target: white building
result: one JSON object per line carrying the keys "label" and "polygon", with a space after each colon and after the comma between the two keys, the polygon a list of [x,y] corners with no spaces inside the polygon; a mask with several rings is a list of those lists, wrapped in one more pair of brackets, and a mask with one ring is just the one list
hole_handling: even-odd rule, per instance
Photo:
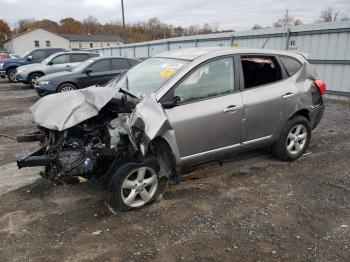
{"label": "white building", "polygon": [[21,56],[27,52],[33,49],[38,48],[64,48],[68,50],[71,49],[75,50],[78,49],[92,48],[103,47],[113,47],[122,44],[121,38],[117,36],[113,35],[90,35],[92,34],[83,35],[77,34],[61,35],[53,31],[40,27],[19,34],[12,37],[8,39],[4,42],[4,47],[9,53],[13,53],[17,54]]}

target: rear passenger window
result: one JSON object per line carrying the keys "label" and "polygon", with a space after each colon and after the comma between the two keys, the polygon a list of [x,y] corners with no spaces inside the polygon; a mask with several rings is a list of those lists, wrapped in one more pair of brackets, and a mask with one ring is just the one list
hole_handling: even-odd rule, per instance
{"label": "rear passenger window", "polygon": [[255,56],[241,56],[241,60],[243,71],[244,78],[245,88],[250,88],[268,84],[278,81],[282,79],[281,71],[275,57],[271,56]]}
{"label": "rear passenger window", "polygon": [[112,70],[117,70],[126,69],[130,67],[130,66],[129,62],[125,59],[112,59]]}
{"label": "rear passenger window", "polygon": [[72,63],[78,62],[82,62],[88,59],[89,59],[89,55],[87,54],[72,54]]}
{"label": "rear passenger window", "polygon": [[289,76],[291,76],[298,72],[302,67],[302,64],[300,62],[293,58],[281,56],[280,58]]}

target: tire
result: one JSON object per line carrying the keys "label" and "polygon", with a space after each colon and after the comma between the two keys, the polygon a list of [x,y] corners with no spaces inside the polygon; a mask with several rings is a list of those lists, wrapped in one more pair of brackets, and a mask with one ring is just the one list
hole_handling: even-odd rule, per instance
{"label": "tire", "polygon": [[272,146],[272,150],[275,157],[281,160],[286,161],[292,161],[298,159],[306,150],[310,142],[311,136],[310,122],[305,117],[301,116],[296,116],[289,120],[285,125],[281,133],[279,140]]}
{"label": "tire", "polygon": [[58,89],[58,92],[63,92],[75,90],[77,89],[75,85],[70,83],[64,83],[60,85]]}
{"label": "tire", "polygon": [[[111,178],[107,188],[107,194],[106,205],[113,214],[119,211],[127,211],[140,208],[156,200],[165,190],[167,180],[159,179],[158,172],[159,174],[159,165],[157,161],[151,157],[141,162],[126,162],[118,167]],[[148,187],[146,184],[148,180]]]}
{"label": "tire", "polygon": [[7,76],[8,80],[12,83],[19,82],[15,79],[16,69],[17,68],[12,68],[7,71]]}
{"label": "tire", "polygon": [[36,82],[38,78],[42,77],[44,75],[41,73],[32,73],[29,77],[28,79],[28,83],[31,88],[34,88],[35,86],[35,82]]}

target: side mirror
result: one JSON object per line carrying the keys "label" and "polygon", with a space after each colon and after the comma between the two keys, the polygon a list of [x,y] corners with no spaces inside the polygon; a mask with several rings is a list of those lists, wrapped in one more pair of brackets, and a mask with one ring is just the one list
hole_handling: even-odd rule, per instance
{"label": "side mirror", "polygon": [[175,107],[181,99],[179,96],[175,96],[171,99],[173,100],[162,102],[161,105],[162,105],[164,109],[169,109]]}
{"label": "side mirror", "polygon": [[51,60],[50,62],[49,60],[48,65],[53,65],[54,64]]}
{"label": "side mirror", "polygon": [[32,56],[28,56],[27,59],[28,61],[32,61],[33,59],[33,57]]}
{"label": "side mirror", "polygon": [[92,73],[94,71],[90,68],[89,67],[86,71],[87,76],[88,75]]}

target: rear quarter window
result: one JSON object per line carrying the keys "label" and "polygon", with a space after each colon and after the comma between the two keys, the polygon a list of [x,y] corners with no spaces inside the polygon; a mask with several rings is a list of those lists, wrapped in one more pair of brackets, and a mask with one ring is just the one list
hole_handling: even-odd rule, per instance
{"label": "rear quarter window", "polygon": [[294,58],[281,56],[280,59],[283,65],[287,72],[288,76],[291,76],[298,72],[302,67],[302,63],[295,59]]}

